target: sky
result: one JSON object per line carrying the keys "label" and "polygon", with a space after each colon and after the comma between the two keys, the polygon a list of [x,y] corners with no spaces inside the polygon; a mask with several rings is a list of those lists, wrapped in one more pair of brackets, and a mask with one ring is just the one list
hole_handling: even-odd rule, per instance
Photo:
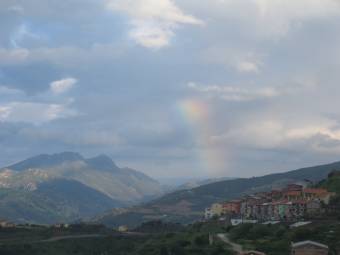
{"label": "sky", "polygon": [[157,178],[238,176],[243,177],[255,176],[340,160],[340,0],[56,0],[0,0],[0,165],[4,166],[37,154],[76,151],[88,157],[103,153],[111,156],[118,165],[131,167]]}

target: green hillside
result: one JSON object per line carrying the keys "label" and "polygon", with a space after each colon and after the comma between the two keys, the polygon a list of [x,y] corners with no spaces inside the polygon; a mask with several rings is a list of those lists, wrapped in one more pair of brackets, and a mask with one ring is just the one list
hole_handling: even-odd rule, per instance
{"label": "green hillside", "polygon": [[273,188],[282,187],[289,183],[293,183],[307,180],[316,183],[326,178],[331,171],[335,169],[340,169],[340,162],[336,162],[331,164],[317,166],[304,168],[288,172],[268,175],[260,177],[245,178],[223,181],[202,186],[193,189],[178,191],[164,196],[152,202],[139,207],[135,207],[123,213],[116,215],[110,213],[102,217],[99,221],[110,226],[115,226],[123,224],[135,225],[144,221],[155,219],[159,219],[184,223],[199,219],[203,216],[203,210],[215,202],[231,199],[238,198],[245,194],[249,194],[262,191],[267,191]]}
{"label": "green hillside", "polygon": [[119,168],[110,157],[102,155],[92,158],[85,158],[78,153],[70,152],[49,155],[45,154],[30,158],[7,167],[0,169],[0,188],[2,196],[0,203],[0,218],[18,222],[52,223],[58,221],[70,221],[81,218],[87,219],[111,209],[147,201],[162,194],[162,188],[159,183],[141,172],[127,168]]}
{"label": "green hillside", "polygon": [[318,186],[326,189],[331,192],[334,192],[338,194],[336,195],[340,195],[340,176],[335,176],[328,178],[320,182],[320,184]]}
{"label": "green hillside", "polygon": [[75,181],[65,180],[54,180],[40,185],[37,190],[30,192],[25,190],[9,189],[0,189],[0,218],[4,218],[16,222],[46,223],[66,222],[73,221],[80,218],[91,217],[97,214],[114,207],[121,206],[122,204],[93,189]]}

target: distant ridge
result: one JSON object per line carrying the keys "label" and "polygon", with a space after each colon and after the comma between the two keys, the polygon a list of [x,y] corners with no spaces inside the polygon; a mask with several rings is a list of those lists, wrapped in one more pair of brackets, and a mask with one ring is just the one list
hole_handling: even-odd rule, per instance
{"label": "distant ridge", "polygon": [[30,168],[47,168],[59,165],[66,162],[70,162],[80,160],[84,160],[84,159],[80,154],[72,152],[61,152],[63,153],[53,154],[52,155],[46,154],[41,154],[22,161],[20,162],[7,167],[6,168],[16,171],[22,171],[26,170]]}
{"label": "distant ridge", "polygon": [[109,213],[97,220],[109,226],[116,226],[120,224],[125,224],[133,226],[137,225],[149,219],[160,219],[175,222],[189,223],[202,217],[204,208],[209,207],[212,203],[241,197],[242,195],[269,190],[273,188],[279,188],[284,186],[289,183],[304,182],[306,179],[313,182],[317,182],[326,178],[329,173],[335,169],[340,169],[340,162],[334,162],[334,163],[303,168],[287,172],[271,174],[259,177],[247,178],[242,178],[220,181],[201,186],[191,189],[182,190],[171,193],[142,206],[133,208],[129,210],[117,213]]}
{"label": "distant ridge", "polygon": [[72,152],[63,152],[51,155],[42,154],[11,165],[0,170],[0,217],[7,218],[13,221],[43,223],[49,223],[59,221],[69,221],[85,217],[91,217],[113,208],[127,206],[143,202],[161,195],[163,191],[160,184],[145,174],[129,168],[119,168],[108,155],[101,155],[87,159],[78,153]]}

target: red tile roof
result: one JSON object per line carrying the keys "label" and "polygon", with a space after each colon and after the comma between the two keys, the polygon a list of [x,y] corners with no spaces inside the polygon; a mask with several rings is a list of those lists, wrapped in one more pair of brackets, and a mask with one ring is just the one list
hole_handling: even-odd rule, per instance
{"label": "red tile roof", "polygon": [[329,192],[325,189],[317,188],[306,188],[305,190],[304,188],[304,193],[313,194],[325,194]]}

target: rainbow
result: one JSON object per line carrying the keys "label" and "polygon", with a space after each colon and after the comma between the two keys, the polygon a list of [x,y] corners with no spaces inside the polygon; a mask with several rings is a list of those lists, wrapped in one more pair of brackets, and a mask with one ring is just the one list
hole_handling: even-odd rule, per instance
{"label": "rainbow", "polygon": [[177,103],[177,108],[183,120],[189,128],[193,136],[195,143],[196,150],[195,153],[200,163],[202,170],[206,175],[215,174],[221,171],[225,170],[226,160],[222,149],[215,145],[213,137],[215,133],[213,124],[212,113],[211,109],[208,103],[198,99],[187,99]]}

